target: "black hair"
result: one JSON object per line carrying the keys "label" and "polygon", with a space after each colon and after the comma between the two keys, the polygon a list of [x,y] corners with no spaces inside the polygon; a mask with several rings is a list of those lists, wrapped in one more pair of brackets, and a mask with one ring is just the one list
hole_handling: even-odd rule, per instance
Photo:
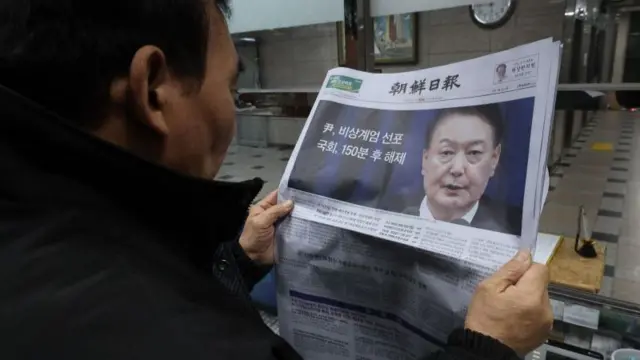
{"label": "black hair", "polygon": [[496,69],[496,71],[501,68],[502,68],[506,71],[507,68],[506,64],[499,64]]}
{"label": "black hair", "polygon": [[487,105],[482,105],[444,109],[440,110],[434,119],[427,126],[426,140],[425,149],[429,148],[435,131],[440,123],[445,119],[453,115],[477,116],[488,124],[493,129],[493,144],[495,148],[502,143],[504,134],[504,126],[503,117],[500,106],[497,104],[485,104]]}
{"label": "black hair", "polygon": [[110,83],[116,78],[127,74],[134,54],[142,46],[155,45],[164,52],[169,67],[178,76],[194,79],[199,87],[206,70],[206,57],[209,34],[209,6],[216,6],[224,15],[229,16],[230,10],[228,0],[113,0],[97,2],[86,0],[2,0],[0,4],[0,84],[21,94],[64,117],[77,121],[90,120],[82,118],[95,116],[108,99]]}

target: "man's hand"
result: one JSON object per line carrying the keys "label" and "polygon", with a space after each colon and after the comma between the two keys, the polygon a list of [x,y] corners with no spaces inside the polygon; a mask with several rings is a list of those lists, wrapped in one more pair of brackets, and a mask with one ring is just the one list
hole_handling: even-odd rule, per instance
{"label": "man's hand", "polygon": [[275,237],[275,229],[274,225],[276,221],[290,213],[293,208],[293,202],[289,201],[281,204],[277,204],[277,191],[274,191],[258,203],[250,208],[248,217],[244,228],[239,240],[241,246],[249,258],[261,265],[272,265],[274,261]]}
{"label": "man's hand", "polygon": [[510,347],[519,355],[523,356],[534,350],[547,339],[553,324],[553,314],[547,288],[549,277],[547,268],[542,265],[532,263],[530,252],[521,252],[492,276],[480,284],[470,304],[465,324],[465,328],[491,337]]}

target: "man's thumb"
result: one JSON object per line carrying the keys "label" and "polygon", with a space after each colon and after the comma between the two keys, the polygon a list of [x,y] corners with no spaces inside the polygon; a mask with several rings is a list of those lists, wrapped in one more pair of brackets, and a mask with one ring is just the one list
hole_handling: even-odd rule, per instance
{"label": "man's thumb", "polygon": [[290,200],[286,201],[286,202],[275,205],[264,211],[262,215],[261,214],[262,220],[266,226],[270,226],[274,224],[277,220],[285,216],[290,213],[293,208],[293,202]]}
{"label": "man's thumb", "polygon": [[497,291],[501,292],[510,286],[515,285],[518,281],[526,272],[530,267],[532,263],[530,251],[524,250],[518,252],[514,258],[508,262],[493,275],[488,281],[494,286],[495,286]]}

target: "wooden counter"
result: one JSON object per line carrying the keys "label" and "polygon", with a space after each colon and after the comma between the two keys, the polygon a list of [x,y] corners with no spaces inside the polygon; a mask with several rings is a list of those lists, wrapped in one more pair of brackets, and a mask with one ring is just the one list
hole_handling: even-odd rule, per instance
{"label": "wooden counter", "polygon": [[549,263],[550,279],[551,283],[562,286],[597,294],[599,292],[604,274],[606,248],[601,242],[596,242],[595,246],[598,255],[597,258],[589,259],[581,257],[574,251],[574,239],[570,238],[563,238],[558,246],[557,251]]}

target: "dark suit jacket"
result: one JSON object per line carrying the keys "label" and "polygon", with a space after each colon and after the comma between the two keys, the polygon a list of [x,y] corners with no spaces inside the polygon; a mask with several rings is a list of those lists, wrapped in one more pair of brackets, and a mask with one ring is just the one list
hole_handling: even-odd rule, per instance
{"label": "dark suit jacket", "polygon": [[[478,209],[470,225],[471,227],[488,230],[521,236],[522,210],[516,207],[509,206],[501,202],[495,201],[488,197],[484,196],[480,199]],[[403,213],[411,215],[419,216],[419,205],[406,208]]]}

